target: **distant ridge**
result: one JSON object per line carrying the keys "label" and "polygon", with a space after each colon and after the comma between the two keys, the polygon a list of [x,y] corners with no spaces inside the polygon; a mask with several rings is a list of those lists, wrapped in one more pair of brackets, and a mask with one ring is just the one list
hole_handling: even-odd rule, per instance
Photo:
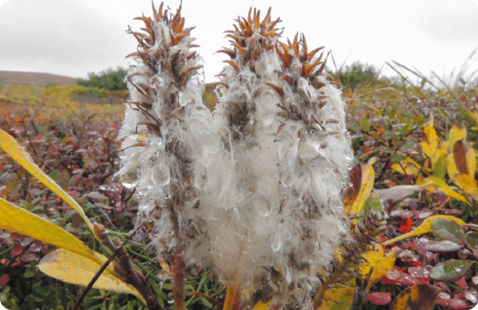
{"label": "distant ridge", "polygon": [[46,86],[50,84],[70,85],[74,84],[76,79],[74,78],[58,75],[56,75],[45,73],[25,72],[7,71],[0,71],[0,84],[24,85],[27,86]]}

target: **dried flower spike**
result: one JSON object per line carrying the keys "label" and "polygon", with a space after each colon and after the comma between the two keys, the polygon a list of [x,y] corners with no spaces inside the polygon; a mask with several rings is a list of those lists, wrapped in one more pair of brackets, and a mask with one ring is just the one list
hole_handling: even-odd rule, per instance
{"label": "dried flower spike", "polygon": [[121,161],[121,167],[118,173],[124,186],[136,190],[135,194],[139,204],[139,217],[144,218],[153,211],[158,215],[152,220],[154,224],[150,233],[150,238],[163,259],[172,263],[174,272],[173,277],[180,281],[186,267],[201,260],[200,255],[190,254],[204,241],[207,230],[201,217],[202,208],[199,204],[199,193],[207,186],[207,177],[206,170],[213,159],[212,155],[220,149],[221,145],[212,129],[210,112],[202,103],[202,95],[204,87],[201,59],[197,53],[191,49],[195,47],[190,32],[193,28],[185,28],[185,20],[181,15],[181,5],[174,16],[161,4],[158,10],[153,7],[153,18],[143,16],[136,18],[144,22],[143,32],[128,30],[138,41],[137,52],[127,55],[136,61],[129,71],[126,78],[130,94],[127,104],[124,123],[118,138],[123,139]]}
{"label": "dried flower spike", "polygon": [[340,193],[348,184],[348,174],[353,158],[350,142],[345,126],[345,107],[340,90],[329,81],[324,73],[325,61],[322,54],[317,56],[321,48],[309,52],[305,37],[298,39],[298,35],[287,45],[278,41],[280,34],[276,26],[280,18],[273,22],[269,11],[264,19],[260,20],[260,11],[255,11],[246,18],[238,18],[233,31],[228,31],[232,48],[220,50],[230,56],[229,64],[220,74],[221,82],[218,87],[220,101],[212,117],[225,145],[227,160],[220,161],[222,175],[208,175],[209,179],[220,179],[221,183],[211,193],[207,203],[217,209],[214,213],[219,222],[208,222],[211,239],[211,252],[216,259],[216,267],[226,280],[262,290],[263,301],[273,298],[273,308],[279,308],[291,295],[309,293],[321,284],[315,270],[327,268],[335,256],[336,249],[347,230]]}

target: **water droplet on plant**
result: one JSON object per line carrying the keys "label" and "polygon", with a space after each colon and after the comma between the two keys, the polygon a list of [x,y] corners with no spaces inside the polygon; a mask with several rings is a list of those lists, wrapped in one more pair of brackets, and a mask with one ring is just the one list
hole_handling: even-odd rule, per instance
{"label": "water droplet on plant", "polygon": [[281,240],[281,239],[280,235],[277,234],[272,237],[271,247],[274,252],[275,252],[279,251],[282,245]]}
{"label": "water droplet on plant", "polygon": [[128,171],[128,172],[122,175],[121,176],[121,181],[123,186],[128,189],[132,189],[132,188],[136,187],[139,181],[139,174],[135,171]]}
{"label": "water droplet on plant", "polygon": [[197,169],[201,171],[196,171],[195,178],[195,186],[200,189],[202,190],[206,188],[208,180],[205,167],[201,169]]}
{"label": "water droplet on plant", "polygon": [[157,164],[153,167],[151,176],[154,183],[159,186],[164,186],[170,183],[170,175],[169,166],[163,163],[159,163],[161,164]]}

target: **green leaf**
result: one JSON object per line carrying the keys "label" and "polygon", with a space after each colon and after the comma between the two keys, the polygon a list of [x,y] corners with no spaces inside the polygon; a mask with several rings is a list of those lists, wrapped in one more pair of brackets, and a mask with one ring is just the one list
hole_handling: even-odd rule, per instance
{"label": "green leaf", "polygon": [[469,260],[457,260],[453,261],[448,261],[440,263],[432,269],[429,273],[429,278],[435,281],[448,282],[452,282],[457,280],[463,277],[469,270],[474,262]]}
{"label": "green leaf", "polygon": [[398,154],[394,154],[391,158],[391,162],[394,164],[398,164],[407,157]]}
{"label": "green leaf", "polygon": [[34,277],[36,273],[33,271],[29,269],[24,273],[24,277],[26,278],[29,278]]}
{"label": "green leaf", "polygon": [[361,130],[361,127],[357,124],[352,123],[351,125],[350,123],[350,128],[355,131],[357,131]]}
{"label": "green leaf", "polygon": [[465,239],[468,245],[475,250],[478,249],[478,231],[471,231],[466,234]]}
{"label": "green leaf", "polygon": [[433,176],[439,179],[444,179],[446,173],[447,167],[447,159],[445,155],[441,155],[437,160],[435,164],[433,172]]}
{"label": "green leaf", "polygon": [[366,200],[364,206],[361,213],[363,213],[364,214],[367,209],[371,209],[377,211],[383,211],[383,206],[380,199],[380,195],[376,192],[373,192]]}
{"label": "green leaf", "polygon": [[58,183],[60,179],[61,173],[59,170],[53,170],[53,171],[49,173],[49,177],[54,180],[57,184]]}
{"label": "green leaf", "polygon": [[370,130],[370,124],[368,118],[362,118],[360,121],[361,127],[363,131],[369,132]]}
{"label": "green leaf", "polygon": [[414,144],[416,142],[411,141],[413,142],[410,142],[403,144],[400,148],[401,151],[406,151],[410,149]]}
{"label": "green leaf", "polygon": [[438,238],[442,240],[447,240],[459,243],[463,242],[465,239],[465,235],[463,230],[460,225],[455,221],[441,218],[434,220],[431,224],[431,229],[434,235]]}
{"label": "green leaf", "polygon": [[393,139],[393,133],[390,131],[386,131],[383,136],[383,139],[388,140]]}

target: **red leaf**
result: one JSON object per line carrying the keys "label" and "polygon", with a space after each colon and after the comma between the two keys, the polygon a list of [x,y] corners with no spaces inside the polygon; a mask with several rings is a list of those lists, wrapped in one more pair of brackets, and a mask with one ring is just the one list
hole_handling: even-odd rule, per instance
{"label": "red leaf", "polygon": [[453,310],[464,310],[468,309],[468,306],[466,302],[460,299],[459,299],[453,298],[455,299],[439,299],[435,302],[438,304],[449,308]]}
{"label": "red leaf", "polygon": [[73,191],[69,191],[67,192],[72,198],[77,199],[80,195],[81,194],[77,191],[71,190]]}
{"label": "red leaf", "polygon": [[428,278],[428,272],[425,268],[417,267],[409,267],[408,270],[409,274],[418,279],[427,278]]}
{"label": "red leaf", "polygon": [[402,258],[400,259],[408,263],[418,267],[424,267],[424,264],[418,261],[413,260],[404,258]]}
{"label": "red leaf", "polygon": [[378,305],[385,305],[390,303],[391,301],[391,293],[381,292],[383,293],[372,293],[368,294],[367,299],[372,303]]}
{"label": "red leaf", "polygon": [[28,253],[26,254],[21,256],[20,259],[23,262],[29,262],[38,258],[38,256],[32,253]]}
{"label": "red leaf", "polygon": [[391,270],[393,271],[388,271],[386,277],[387,278],[382,281],[382,284],[394,284],[411,285],[415,285],[420,284],[420,281],[410,275],[400,271],[396,270]]}
{"label": "red leaf", "polygon": [[456,281],[453,282],[455,283],[461,287],[462,289],[466,290],[468,287],[466,280],[464,278],[464,277]]}
{"label": "red leaf", "polygon": [[13,257],[20,255],[22,252],[23,254],[23,246],[18,246],[16,247],[12,250],[11,255]]}
{"label": "red leaf", "polygon": [[2,274],[4,275],[0,276],[0,288],[3,288],[9,281],[9,275],[7,274]]}
{"label": "red leaf", "polygon": [[400,225],[402,233],[403,234],[410,232],[412,228],[413,224],[413,220],[410,218],[403,218],[401,221]]}
{"label": "red leaf", "polygon": [[21,262],[18,257],[17,257],[14,262],[15,263],[11,264],[11,268],[12,267],[19,265],[20,265]]}
{"label": "red leaf", "polygon": [[42,194],[42,190],[41,190],[37,188],[33,188],[35,189],[30,189],[28,190],[28,194],[35,196],[38,196]]}
{"label": "red leaf", "polygon": [[434,285],[442,288],[448,291],[449,292],[451,292],[450,288],[443,282],[434,282]]}
{"label": "red leaf", "polygon": [[98,192],[90,192],[88,195],[89,198],[97,200],[108,200],[108,197]]}

